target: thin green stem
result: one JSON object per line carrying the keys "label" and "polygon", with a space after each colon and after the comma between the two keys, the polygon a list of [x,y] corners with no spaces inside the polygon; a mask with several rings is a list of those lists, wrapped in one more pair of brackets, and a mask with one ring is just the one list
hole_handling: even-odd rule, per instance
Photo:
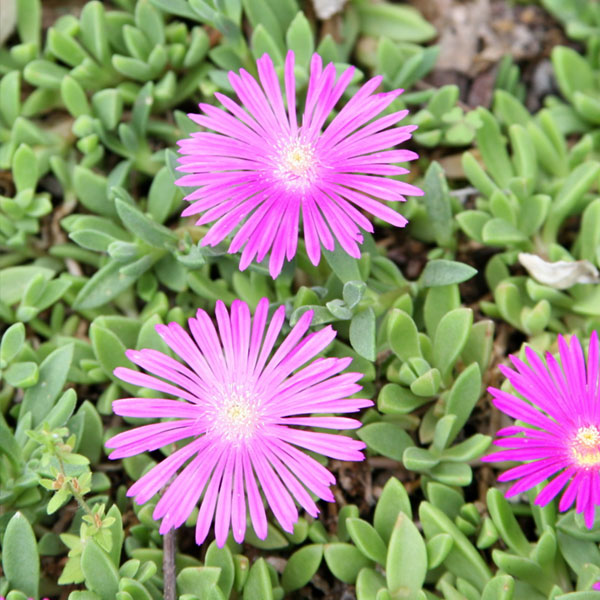
{"label": "thin green stem", "polygon": [[[74,487],[71,481],[68,482],[69,489],[73,496],[76,500],[81,508],[95,521],[95,515],[79,490]],[[65,469],[63,461],[61,457],[57,454],[58,459],[61,471],[60,471],[64,478],[66,476]]]}

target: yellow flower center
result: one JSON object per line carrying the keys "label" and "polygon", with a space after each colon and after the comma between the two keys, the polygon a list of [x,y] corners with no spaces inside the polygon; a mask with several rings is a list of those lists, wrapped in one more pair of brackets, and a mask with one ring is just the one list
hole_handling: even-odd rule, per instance
{"label": "yellow flower center", "polygon": [[280,149],[277,160],[277,167],[276,172],[279,179],[284,182],[286,186],[295,188],[304,187],[309,184],[314,180],[316,173],[316,162],[313,146],[297,139],[291,141]]}
{"label": "yellow flower center", "polygon": [[242,386],[231,386],[216,398],[216,409],[213,420],[215,429],[218,433],[220,438],[230,442],[241,442],[253,436],[259,426],[261,415],[259,404],[252,391]]}
{"label": "yellow flower center", "polygon": [[579,467],[587,468],[600,467],[600,429],[594,425],[579,427],[571,445],[571,453],[574,460]]}

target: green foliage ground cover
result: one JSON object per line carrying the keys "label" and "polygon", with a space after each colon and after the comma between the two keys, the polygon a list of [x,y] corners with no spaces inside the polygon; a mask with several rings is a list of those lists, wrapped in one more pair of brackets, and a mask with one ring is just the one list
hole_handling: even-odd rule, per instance
{"label": "green foliage ground cover", "polygon": [[[128,486],[157,461],[150,455],[109,463],[103,442],[127,424],[112,415],[111,401],[139,390],[114,378],[113,369],[128,364],[126,348],[166,348],[153,326],[174,321],[182,324],[200,307],[212,312],[216,301],[242,299],[254,308],[262,296],[286,307],[289,328],[309,306],[316,313],[315,326],[332,323],[339,336],[327,354],[354,357],[353,369],[364,373],[362,393],[377,403],[361,415],[364,426],[356,433],[369,447],[365,463],[331,465],[338,478],[337,505],[325,508],[319,520],[301,516],[292,536],[270,524],[268,539],[197,547],[185,526],[178,533],[177,588],[180,598],[265,600],[291,598],[526,600],[595,598],[590,586],[600,579],[600,519],[591,531],[573,511],[560,515],[554,503],[542,508],[531,504],[532,493],[507,502],[490,468],[479,463],[500,423],[491,410],[485,385],[499,382],[497,365],[527,342],[539,350],[555,351],[556,333],[587,335],[600,328],[600,285],[576,283],[560,290],[532,278],[519,262],[520,252],[538,254],[550,261],[586,261],[600,267],[600,5],[582,0],[544,0],[542,7],[562,23],[570,44],[553,48],[551,58],[557,89],[534,114],[526,108],[518,67],[504,59],[490,107],[465,108],[456,85],[420,86],[437,61],[436,30],[408,5],[352,0],[335,20],[335,36],[326,32],[311,8],[295,0],[123,0],[82,3],[80,12],[52,12],[53,22],[42,27],[44,8],[39,0],[17,0],[16,31],[0,50],[0,168],[6,171],[0,203],[0,371],[0,533],[3,571],[0,594],[10,600],[45,597],[75,600],[157,600],[163,597],[163,540],[152,517],[153,501],[140,508],[124,495]],[[312,267],[301,244],[297,258],[274,282],[262,264],[240,273],[236,256],[197,245],[205,230],[180,217],[183,194],[175,185],[175,142],[194,129],[186,115],[198,101],[213,102],[214,91],[231,92],[226,71],[255,68],[255,59],[267,52],[280,67],[288,48],[296,51],[298,85],[306,87],[309,59],[315,50],[328,62],[357,65],[355,86],[377,72],[384,76],[383,89],[407,89],[388,110],[411,109],[409,120],[419,126],[413,143],[421,158],[412,176],[427,194],[400,207],[411,224],[400,234],[378,223],[375,235],[366,239],[359,262],[336,250]],[[404,254],[418,246],[424,267],[416,279],[406,276],[391,257]],[[443,167],[431,158],[434,147],[439,155],[462,152],[462,176],[448,181]]]}

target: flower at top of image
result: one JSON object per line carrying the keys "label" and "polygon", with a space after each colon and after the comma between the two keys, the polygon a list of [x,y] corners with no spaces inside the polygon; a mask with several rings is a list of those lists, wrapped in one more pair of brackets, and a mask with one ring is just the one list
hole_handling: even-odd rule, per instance
{"label": "flower at top of image", "polygon": [[330,487],[336,480],[326,468],[302,450],[308,450],[338,460],[363,461],[364,443],[343,435],[311,431],[312,427],[336,430],[356,429],[362,424],[358,420],[330,414],[355,412],[373,404],[371,400],[350,398],[362,388],[357,382],[363,374],[354,372],[343,373],[352,358],[314,358],[332,342],[336,334],[331,326],[306,335],[312,319],[312,310],[305,313],[275,351],[275,345],[286,316],[282,305],[268,320],[269,302],[265,297],[259,302],[253,318],[246,303],[235,300],[229,313],[221,300],[215,305],[216,327],[206,311],[199,309],[195,318],[189,319],[190,336],[178,323],[156,326],[157,332],[182,362],[153,349],[127,350],[127,357],[150,374],[119,367],[114,374],[124,381],[178,398],[127,398],[113,402],[114,413],[125,416],[165,418],[169,420],[130,429],[107,440],[112,459],[126,457],[189,440],[139,479],[127,492],[141,505],[164,488],[153,514],[163,533],[183,525],[202,496],[196,528],[196,541],[200,545],[206,538],[214,518],[217,545],[223,547],[230,529],[236,542],[244,540],[247,513],[257,536],[263,540],[267,534],[267,519],[262,496],[283,529],[291,533],[298,516],[296,502],[314,518],[320,512],[310,493],[326,501],[335,501]]}
{"label": "flower at top of image", "polygon": [[567,511],[575,501],[576,513],[583,513],[586,526],[591,529],[594,525],[595,511],[600,504],[600,359],[598,333],[593,331],[589,344],[587,364],[579,338],[572,336],[569,344],[562,336],[558,337],[560,362],[550,353],[543,359],[528,346],[525,351],[528,365],[515,356],[509,356],[516,370],[500,365],[500,369],[520,397],[496,388],[489,388],[495,407],[520,422],[497,432],[499,438],[494,443],[504,449],[482,458],[487,462],[514,461],[525,463],[509,469],[499,476],[499,481],[515,481],[506,492],[507,498],[522,493],[553,477],[536,496],[535,503],[542,506],[548,504],[564,489],[559,504],[559,511]]}
{"label": "flower at top of image", "polygon": [[233,233],[228,252],[235,253],[241,250],[240,269],[244,269],[254,260],[261,262],[270,251],[269,270],[273,279],[279,274],[285,259],[291,260],[296,254],[301,219],[308,258],[316,265],[320,262],[321,246],[332,251],[337,242],[351,257],[360,258],[359,244],[364,240],[360,229],[373,233],[373,226],[361,211],[367,212],[393,225],[403,227],[408,220],[381,201],[405,201],[404,195],[423,195],[419,188],[391,177],[409,172],[394,164],[416,159],[419,155],[409,150],[393,148],[409,139],[416,126],[395,126],[409,111],[401,110],[376,119],[403,90],[375,93],[383,78],[378,76],[367,81],[327,124],[328,118],[352,80],[355,69],[349,66],[337,79],[334,63],[323,67],[320,55],[313,54],[304,108],[297,105],[294,69],[294,54],[291,50],[286,57],[284,71],[285,103],[273,62],[267,53],[257,61],[258,81],[244,70],[229,73],[229,81],[239,99],[239,104],[223,94],[214,94],[225,109],[206,104],[199,104],[204,114],[189,114],[191,120],[210,131],[198,132],[179,142],[181,156],[178,170],[189,174],[177,180],[177,185],[198,188],[184,198],[192,204],[183,211],[183,216],[202,214],[196,225],[212,224],[201,243],[214,246]]}

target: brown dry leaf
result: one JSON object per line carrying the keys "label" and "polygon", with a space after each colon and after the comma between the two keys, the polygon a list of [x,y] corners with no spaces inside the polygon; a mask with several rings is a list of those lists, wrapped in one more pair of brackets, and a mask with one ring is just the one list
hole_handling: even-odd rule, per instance
{"label": "brown dry leaf", "polygon": [[441,33],[438,42],[441,47],[436,69],[456,71],[474,77],[487,70],[499,61],[503,55],[510,54],[517,60],[535,57],[540,55],[542,43],[536,28],[539,20],[537,12],[520,8],[492,0],[413,0],[413,3],[436,28]]}
{"label": "brown dry leaf", "polygon": [[443,70],[454,70],[463,73],[471,74],[476,57],[479,51],[480,40],[490,21],[490,5],[489,0],[476,0],[466,3],[458,3],[448,0],[444,0],[441,4],[445,5],[439,14],[439,18],[434,23],[437,29],[441,32],[439,40],[440,52],[436,68]]}
{"label": "brown dry leaf", "polygon": [[438,159],[438,161],[444,170],[445,175],[449,179],[464,179],[466,178],[462,164],[462,158],[463,152],[447,155]]}

